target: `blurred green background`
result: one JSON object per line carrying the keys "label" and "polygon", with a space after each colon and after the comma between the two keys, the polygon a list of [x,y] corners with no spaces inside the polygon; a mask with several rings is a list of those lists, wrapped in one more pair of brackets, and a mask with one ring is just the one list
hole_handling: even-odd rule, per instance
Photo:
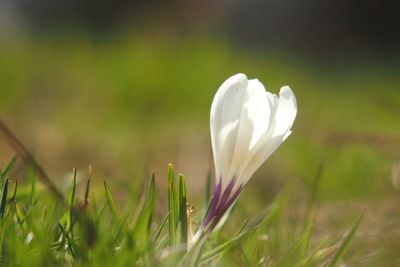
{"label": "blurred green background", "polygon": [[[318,217],[323,229],[321,235],[342,225],[363,211],[367,214],[359,242],[367,247],[379,248],[382,253],[365,257],[365,262],[383,258],[380,266],[394,264],[389,259],[400,246],[399,206],[400,174],[400,114],[399,35],[394,17],[395,7],[385,1],[377,3],[373,1],[290,1],[166,1],[53,1],[3,0],[0,5],[0,116],[31,150],[56,182],[61,184],[73,166],[85,171],[91,163],[99,181],[106,178],[119,189],[121,195],[129,194],[128,187],[137,192],[152,171],[156,171],[159,185],[163,186],[167,163],[172,162],[178,171],[186,175],[190,197],[194,203],[200,202],[205,177],[212,164],[209,130],[209,110],[214,94],[221,83],[232,74],[243,72],[250,78],[257,78],[272,92],[277,93],[282,85],[290,85],[298,98],[298,115],[293,128],[293,134],[257,172],[241,198],[239,215],[248,216],[269,203],[290,179],[297,180],[292,209],[298,211],[307,197],[319,165],[324,162],[319,195],[321,206]],[[0,167],[15,153],[1,136]]]}

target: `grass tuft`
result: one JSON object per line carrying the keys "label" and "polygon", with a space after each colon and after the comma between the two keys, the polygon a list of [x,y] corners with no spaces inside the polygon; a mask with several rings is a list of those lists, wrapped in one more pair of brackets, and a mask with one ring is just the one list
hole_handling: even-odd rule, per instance
{"label": "grass tuft", "polygon": [[[252,218],[248,219],[233,231],[228,229],[235,225],[229,222],[229,227],[220,227],[213,232],[200,235],[196,241],[192,241],[190,209],[187,205],[187,194],[185,178],[182,174],[178,175],[177,184],[173,166],[169,164],[167,173],[168,191],[168,213],[159,219],[156,211],[157,197],[156,181],[154,173],[150,178],[147,190],[136,207],[123,211],[117,207],[109,185],[103,181],[104,191],[97,191],[92,188],[92,171],[90,167],[88,180],[83,186],[84,197],[81,202],[77,196],[80,187],[77,181],[77,169],[73,170],[70,189],[67,196],[68,206],[61,202],[58,197],[45,190],[37,190],[36,174],[32,175],[30,184],[15,184],[10,196],[10,185],[15,181],[9,178],[15,158],[4,169],[6,174],[2,186],[0,209],[0,266],[173,266],[213,266],[217,265],[268,266],[318,266],[327,262],[329,267],[336,266],[343,260],[360,222],[360,217],[343,240],[331,240],[321,243],[313,242],[313,229],[315,222],[315,205],[311,205],[303,224],[299,225],[301,232],[287,231],[282,235],[282,218],[293,188],[293,182],[287,186],[270,206]],[[201,209],[198,216],[194,214],[194,218],[201,218],[205,210]],[[18,194],[27,190],[30,194]],[[92,198],[100,193],[100,198]]]}

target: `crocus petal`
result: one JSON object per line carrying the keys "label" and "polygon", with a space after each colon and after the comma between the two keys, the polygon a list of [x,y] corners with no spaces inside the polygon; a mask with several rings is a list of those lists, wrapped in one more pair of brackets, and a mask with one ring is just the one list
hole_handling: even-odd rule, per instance
{"label": "crocus petal", "polygon": [[242,113],[239,126],[239,131],[236,142],[235,150],[229,175],[233,175],[238,176],[238,186],[243,183],[243,178],[240,174],[246,166],[246,163],[251,160],[252,155],[250,152],[252,147],[256,146],[259,141],[268,131],[271,115],[274,111],[274,108],[271,104],[271,94],[265,90],[264,86],[257,80],[249,80],[246,90],[246,96],[242,110]]}
{"label": "crocus petal", "polygon": [[[211,137],[214,160],[216,168],[216,177],[220,177],[223,172],[226,176],[228,174],[231,164],[238,132],[238,126],[241,115],[241,108],[245,97],[247,85],[247,77],[243,74],[236,74],[225,81],[218,90],[214,98],[211,109],[210,118]],[[223,186],[226,186],[225,182]]]}
{"label": "crocus petal", "polygon": [[248,181],[254,173],[262,164],[279,146],[284,140],[282,136],[276,136],[278,137],[273,137],[269,139],[269,141],[262,146],[259,147],[252,155],[251,160],[250,160],[241,174],[241,180],[243,184],[247,183]]}
{"label": "crocus petal", "polygon": [[246,104],[247,111],[248,117],[251,121],[253,126],[253,131],[250,144],[248,150],[255,146],[259,140],[267,131],[269,127],[270,121],[271,110],[270,93],[266,91],[263,85],[257,80],[250,80],[247,89],[250,96]]}
{"label": "crocus petal", "polygon": [[252,175],[260,166],[279,146],[291,133],[290,129],[293,123],[297,113],[297,106],[295,97],[291,89],[287,86],[281,88],[278,101],[276,107],[276,111],[273,115],[274,117],[269,129],[259,140],[258,144],[254,147],[250,153],[252,155],[243,172],[239,174],[242,178],[242,182],[245,183],[249,180]]}
{"label": "crocus petal", "polygon": [[290,129],[293,124],[295,118],[297,113],[297,106],[296,99],[292,91],[289,86],[285,86],[281,88],[279,95],[279,103],[277,112],[275,116],[275,120],[276,124],[272,135],[273,136],[285,135]]}

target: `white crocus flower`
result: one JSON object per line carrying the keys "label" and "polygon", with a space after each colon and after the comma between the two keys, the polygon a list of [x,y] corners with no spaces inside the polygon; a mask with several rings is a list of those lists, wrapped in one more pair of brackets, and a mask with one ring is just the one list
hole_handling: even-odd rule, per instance
{"label": "white crocus flower", "polygon": [[216,183],[211,204],[207,215],[203,222],[201,228],[209,228],[213,229],[237,198],[244,186],[259,167],[291,133],[291,128],[296,116],[297,110],[296,99],[291,89],[287,86],[282,87],[278,96],[265,90],[264,86],[256,79],[248,80],[245,74],[236,74],[225,81],[218,90],[214,98],[211,109],[210,122],[212,147],[216,171]]}

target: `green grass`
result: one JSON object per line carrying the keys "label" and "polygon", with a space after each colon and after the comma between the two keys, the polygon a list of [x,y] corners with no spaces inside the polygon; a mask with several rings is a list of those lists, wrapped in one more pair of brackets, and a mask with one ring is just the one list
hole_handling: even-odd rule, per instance
{"label": "green grass", "polygon": [[[321,160],[325,160],[329,168],[335,169],[335,178],[330,173],[321,188],[328,199],[338,197],[368,197],[376,195],[376,182],[365,183],[366,164],[371,179],[380,183],[376,177],[387,176],[399,147],[397,135],[400,127],[397,122],[400,99],[394,86],[400,82],[394,71],[397,67],[380,62],[360,62],[355,65],[334,63],[323,65],[304,60],[295,54],[249,52],[233,47],[224,41],[193,38],[181,40],[137,35],[131,38],[124,38],[97,44],[81,38],[44,39],[9,45],[3,44],[1,48],[0,77],[1,96],[0,109],[7,121],[15,121],[25,131],[36,133],[37,137],[27,134],[23,137],[44,155],[57,153],[57,151],[40,151],[38,139],[55,144],[55,150],[63,150],[64,155],[58,162],[49,162],[48,169],[61,163],[63,168],[68,168],[72,165],[80,167],[93,163],[107,175],[114,175],[116,171],[110,171],[110,162],[117,162],[123,166],[121,176],[135,175],[140,176],[146,171],[161,168],[171,161],[177,162],[178,147],[182,145],[177,137],[177,130],[188,139],[186,145],[202,142],[203,147],[209,145],[207,128],[210,103],[217,88],[224,79],[233,73],[242,72],[260,79],[270,91],[277,92],[283,84],[290,84],[298,98],[299,114],[294,127],[294,135],[283,147],[272,164],[279,168],[292,171],[291,175],[283,173],[279,175],[309,177]],[[333,194],[327,192],[332,185],[342,189],[347,187],[350,175],[353,184],[352,191],[338,190]],[[153,157],[161,150],[169,155],[155,166]],[[82,141],[87,152],[82,153]],[[377,193],[382,195],[386,190]]]}
{"label": "green grass", "polygon": [[[354,239],[356,249],[350,249],[343,260],[351,266],[393,266],[397,264],[399,211],[398,192],[392,185],[392,166],[398,162],[400,145],[398,120],[400,99],[396,86],[400,82],[396,60],[338,59],[323,63],[304,58],[293,51],[260,51],[234,45],[226,40],[201,37],[179,37],[153,36],[137,33],[130,36],[98,42],[75,36],[20,40],[0,43],[0,111],[2,117],[33,152],[67,200],[74,197],[76,206],[84,205],[88,177],[92,175],[89,194],[89,223],[53,198],[45,182],[36,180],[20,163],[6,176],[7,201],[3,201],[8,232],[2,232],[3,244],[7,243],[9,260],[19,257],[20,264],[52,265],[60,260],[85,265],[86,249],[81,230],[87,227],[96,238],[89,252],[92,265],[127,264],[139,259],[145,264],[168,252],[170,245],[178,245],[185,241],[182,212],[176,215],[170,225],[169,210],[182,210],[183,201],[168,205],[168,180],[164,170],[168,162],[174,162],[177,170],[185,173],[186,194],[177,175],[175,197],[185,195],[188,202],[194,205],[193,223],[199,223],[206,207],[205,199],[209,199],[205,178],[210,170],[209,108],[217,87],[230,75],[239,72],[260,80],[275,94],[282,85],[289,84],[297,95],[299,110],[292,135],[256,173],[241,196],[231,218],[221,231],[209,238],[202,250],[193,250],[190,259],[201,263],[206,255],[234,237],[240,237],[233,247],[223,248],[222,257],[209,257],[223,266],[232,264],[252,266],[261,261],[272,266],[312,261],[316,256],[321,264],[333,259],[338,247],[333,241],[356,221],[358,215],[365,212],[364,219]],[[242,238],[238,233],[247,218],[254,218],[269,205],[270,211],[256,229]],[[155,170],[156,201],[141,201],[145,186],[151,181],[149,173]],[[323,161],[323,167],[315,208],[310,209],[307,203],[312,194],[315,174]],[[15,152],[1,137],[0,165],[4,167]],[[128,249],[140,231],[140,240],[150,239],[153,248],[143,253],[144,241]],[[69,171],[73,166],[78,168],[75,193],[69,189],[72,182]],[[37,235],[28,246],[24,243],[30,231]],[[51,246],[59,237],[68,247]],[[295,185],[290,194],[283,190],[292,180]],[[152,217],[141,210],[155,205]],[[27,219],[21,226],[11,214]],[[90,163],[94,166],[94,174],[84,172]],[[151,223],[135,227],[138,218]],[[73,238],[69,229],[71,224],[76,225]],[[167,264],[176,262],[173,255]],[[73,256],[71,250],[78,250]]]}
{"label": "green grass", "polygon": [[[343,238],[327,240],[311,245],[314,220],[314,203],[312,201],[303,225],[299,222],[300,233],[288,228],[281,236],[281,215],[291,191],[287,189],[265,210],[242,223],[233,233],[223,228],[203,235],[196,243],[188,242],[188,227],[200,224],[187,217],[185,179],[181,174],[176,185],[176,178],[171,164],[168,168],[168,212],[165,220],[159,222],[155,218],[157,189],[154,174],[149,180],[147,191],[142,197],[138,205],[124,211],[118,208],[114,200],[112,191],[105,180],[103,192],[91,192],[92,179],[90,171],[82,197],[77,194],[77,172],[74,168],[68,196],[62,199],[47,189],[38,190],[37,175],[33,174],[31,185],[17,186],[17,180],[12,179],[11,172],[15,160],[11,160],[1,173],[2,181],[2,190],[0,206],[0,261],[3,266],[161,266],[202,266],[234,264],[244,266],[254,266],[258,264],[262,266],[337,266],[348,248],[360,221],[360,218]],[[101,196],[95,199],[91,196],[96,193]]]}

